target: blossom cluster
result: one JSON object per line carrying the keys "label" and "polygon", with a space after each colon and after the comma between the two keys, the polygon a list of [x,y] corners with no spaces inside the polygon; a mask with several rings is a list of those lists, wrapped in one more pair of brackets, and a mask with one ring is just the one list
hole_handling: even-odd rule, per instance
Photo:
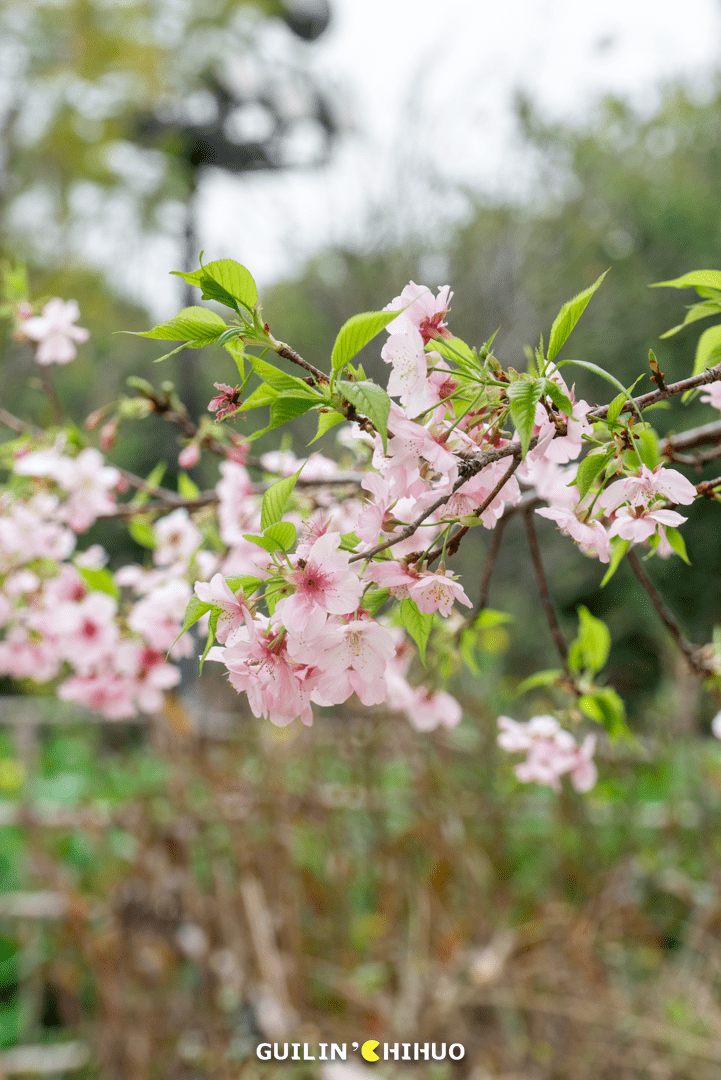
{"label": "blossom cluster", "polygon": [[[202,510],[174,496],[145,520],[146,562],[108,570],[106,553],[96,545],[79,553],[77,540],[101,517],[131,518],[144,507],[117,501],[126,480],[94,447],[70,448],[65,441],[20,441],[0,504],[0,674],[56,684],[58,695],[117,719],[160,709],[163,692],[179,683],[178,658],[197,652],[197,629],[208,635],[204,658],[222,665],[233,688],[247,697],[251,711],[278,725],[313,722],[313,706],[333,707],[352,699],[402,712],[418,730],[455,726],[462,716],[459,704],[430,673],[421,687],[412,684],[413,638],[422,656],[442,620],[455,616],[461,629],[473,625],[473,603],[447,564],[464,531],[476,524],[490,531],[529,493],[537,498],[536,514],[551,520],[588,556],[615,567],[626,548],[642,544],[661,557],[684,549],[676,530],[687,520],[676,508],[694,502],[696,487],[644,443],[649,424],[619,421],[621,407],[603,421],[541,350],[527,376],[503,369],[487,346],[474,351],[453,335],[447,322],[453,293],[410,283],[375,317],[387,333],[379,354],[389,369],[387,392],[365,378],[343,355],[329,378],[316,371],[301,382],[255,356],[248,375],[236,347],[241,384],[217,383],[208,410],[215,418],[185,430],[179,465],[193,469],[206,446],[223,455],[214,494]],[[498,742],[505,750],[528,754],[515,770],[519,780],[558,787],[564,774],[582,792],[595,783],[594,735],[577,740],[551,716],[536,716],[526,725],[501,716]],[[350,480],[337,461],[318,452],[299,459],[289,450],[271,451],[249,465],[249,444],[228,426],[261,403],[293,415],[312,407],[332,417],[341,454],[354,470]],[[77,304],[53,299],[36,315],[28,304],[17,308],[16,339],[31,342],[38,364],[67,363],[89,335],[77,325]],[[229,327],[204,309],[188,307],[176,327],[172,320],[146,335],[176,340],[200,315],[199,341],[212,330],[227,348],[229,339],[295,356],[272,336],[253,300],[240,293],[233,303],[241,323]],[[717,381],[702,400],[721,409]],[[100,438],[103,449],[111,449],[119,421],[109,420],[114,438]],[[246,399],[245,387],[254,372],[261,385]]]}

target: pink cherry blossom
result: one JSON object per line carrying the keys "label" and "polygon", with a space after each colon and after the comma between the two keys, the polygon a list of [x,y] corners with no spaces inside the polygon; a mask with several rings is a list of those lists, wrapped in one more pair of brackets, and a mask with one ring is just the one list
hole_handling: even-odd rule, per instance
{"label": "pink cherry blossom", "polygon": [[424,344],[435,338],[452,338],[451,334],[443,320],[449,309],[452,295],[449,286],[440,287],[436,298],[427,286],[420,286],[411,281],[402,291],[401,295],[393,299],[383,310],[388,311],[406,309],[398,318],[393,320],[386,328],[391,335],[404,331],[409,323],[421,333]]}
{"label": "pink cherry blossom", "polygon": [[207,407],[208,411],[217,413],[215,423],[218,423],[228,415],[236,412],[240,404],[240,386],[232,387],[226,384],[215,382],[214,387],[220,392],[216,396],[212,398]]}
{"label": "pink cherry blossom", "polygon": [[609,537],[619,536],[623,539],[638,543],[644,542],[657,532],[665,541],[665,527],[677,527],[689,520],[674,511],[661,509],[655,510],[632,509],[628,507],[622,507],[615,512],[613,521],[608,532]]}
{"label": "pink cherry blossom", "polygon": [[209,583],[195,582],[194,592],[203,603],[211,604],[220,611],[215,634],[217,639],[221,644],[234,645],[243,636],[240,632],[242,628],[247,628],[252,616],[247,606],[242,589],[234,594],[221,574],[217,572]]}
{"label": "pink cherry blossom", "polygon": [[314,669],[293,662],[288,655],[285,635],[271,629],[261,620],[256,619],[250,628],[246,628],[244,638],[231,647],[214,646],[208,653],[208,660],[222,662],[228,670],[230,683],[237,691],[246,693],[251,709],[256,717],[264,716],[277,726],[285,726],[297,718],[307,725],[312,724],[311,694],[317,684],[317,675]]}
{"label": "pink cherry blossom", "polygon": [[721,411],[721,382],[714,382],[707,387],[705,393],[700,396],[700,401],[709,404],[714,408]]}
{"label": "pink cherry blossom", "polygon": [[436,729],[440,726],[452,729],[457,726],[462,717],[461,707],[457,700],[445,691],[438,691],[432,692],[424,688],[418,688],[413,691],[411,699],[404,706],[404,710],[412,726],[418,731],[424,732]]}
{"label": "pink cherry blossom", "polygon": [[429,571],[422,571],[409,587],[409,596],[417,605],[420,611],[427,614],[437,611],[445,618],[450,615],[455,600],[467,607],[473,606],[459,582],[449,572],[440,570],[434,573]]}
{"label": "pink cherry blossom", "polygon": [[141,636],[150,647],[163,651],[170,650],[173,656],[189,655],[192,651],[192,642],[187,634],[174,643],[182,627],[186,605],[192,594],[191,586],[181,578],[174,578],[154,589],[134,605],[130,612],[127,620],[129,627]]}
{"label": "pink cherry blossom", "polygon": [[46,366],[52,363],[65,364],[74,359],[77,354],[76,344],[86,342],[90,336],[88,330],[75,325],[80,313],[77,302],[73,300],[65,302],[57,297],[45,304],[41,315],[25,319],[21,325],[22,336],[36,343],[35,358],[39,364]]}
{"label": "pink cherry blossom", "polygon": [[665,468],[659,465],[652,471],[643,463],[637,475],[628,477],[611,483],[600,496],[598,502],[609,514],[624,503],[629,503],[632,507],[645,509],[660,500],[667,500],[673,504],[689,505],[695,500],[697,493],[695,487],[677,470]]}
{"label": "pink cherry blossom", "polygon": [[392,364],[392,370],[387,386],[387,391],[390,396],[397,396],[412,417],[423,409],[426,396],[427,362],[423,339],[418,329],[410,323],[403,331],[391,334],[382,349],[381,356],[386,363]]}
{"label": "pink cherry blossom", "polygon": [[294,594],[278,603],[276,611],[284,626],[291,630],[319,631],[329,614],[348,614],[356,610],[363,590],[363,585],[354,571],[349,568],[349,553],[338,549],[341,537],[336,533],[326,533],[314,542],[303,565],[289,575],[289,581],[295,588]]}
{"label": "pink cherry blossom", "polygon": [[498,717],[499,733],[497,739],[498,745],[509,753],[526,752],[528,756],[525,761],[515,766],[516,777],[523,783],[533,782],[550,786],[556,791],[560,791],[560,778],[568,773],[575,789],[582,793],[590,790],[596,782],[597,772],[593,759],[596,746],[596,736],[588,735],[579,747],[571,733],[561,728],[557,720],[553,716],[543,715],[534,717],[525,725],[505,716]]}
{"label": "pink cherry blossom", "polygon": [[60,699],[79,704],[110,719],[119,720],[132,718],[136,713],[132,698],[128,681],[110,671],[86,676],[73,676],[67,679],[58,686],[57,693]]}
{"label": "pink cherry blossom", "polygon": [[159,566],[170,566],[177,563],[186,565],[203,540],[202,534],[191,520],[187,508],[178,508],[156,522],[154,529],[156,544],[153,554],[153,562]]}
{"label": "pink cherry blossom", "polygon": [[387,662],[395,656],[395,645],[389,631],[368,616],[350,619],[330,618],[316,635],[304,640],[298,640],[289,632],[288,652],[296,661],[316,666],[320,673],[317,687],[313,692],[313,700],[323,705],[339,704],[347,699],[354,691],[362,703],[368,706],[382,703],[386,699],[387,686],[383,677]]}
{"label": "pink cherry blossom", "polygon": [[612,529],[607,532],[602,523],[595,519],[583,521],[571,510],[558,506],[538,508],[535,512],[543,517],[556,521],[562,533],[571,536],[584,553],[596,556],[601,563],[609,563],[611,554],[610,539],[614,534]]}

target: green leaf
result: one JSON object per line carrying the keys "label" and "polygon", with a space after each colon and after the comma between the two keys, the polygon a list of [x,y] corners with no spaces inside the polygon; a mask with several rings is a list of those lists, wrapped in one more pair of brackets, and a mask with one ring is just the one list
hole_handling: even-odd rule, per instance
{"label": "green leaf", "polygon": [[[163,461],[159,461],[154,467],[145,479],[146,484],[153,488],[158,487],[163,478],[167,468],[167,463]],[[149,492],[140,490],[135,495],[133,501],[133,506],[139,506],[147,502],[151,496]]]}
{"label": "green leaf", "polygon": [[677,333],[688,325],[705,318],[715,315],[721,314],[721,301],[715,300],[706,300],[690,306],[682,323],[677,325],[659,336],[662,339],[669,338]]}
{"label": "green leaf", "polygon": [[321,396],[302,380],[286,373],[256,356],[249,355],[249,359],[256,374],[268,385],[280,393],[290,393],[297,396],[305,396],[310,398],[313,403],[318,404]]}
{"label": "green leaf", "polygon": [[369,312],[357,314],[346,321],[339,331],[333,346],[331,360],[333,371],[339,371],[351,360],[382,330],[399,315],[399,310],[389,311]]}
{"label": "green leaf", "polygon": [[244,534],[244,539],[260,547],[264,550],[270,553],[284,550],[283,546],[270,536],[265,534],[261,535],[253,534]]}
{"label": "green leaf", "polygon": [[205,647],[199,661],[199,670],[202,675],[203,664],[214,642],[220,611],[216,609],[212,611],[209,622],[209,629]]}
{"label": "green leaf", "polygon": [[426,667],[425,654],[433,623],[433,614],[421,613],[416,603],[410,599],[403,599],[400,605],[400,614],[402,625],[418,646],[421,661]]}
{"label": "green leaf", "polygon": [[210,263],[191,273],[173,272],[187,282],[202,289],[203,299],[211,299],[237,310],[238,301],[250,310],[257,304],[258,297],[257,290],[253,277],[245,267],[231,259],[221,259]]}
{"label": "green leaf", "polygon": [[715,270],[697,270],[685,274],[675,279],[653,283],[648,286],[652,288],[665,287],[680,288],[694,287],[695,288],[721,290],[721,271]]}
{"label": "green leaf", "polygon": [[611,542],[612,552],[608,569],[601,583],[601,587],[604,587],[615,573],[630,545],[630,541],[618,537],[614,537]]}
{"label": "green leaf", "polygon": [[240,410],[245,411],[271,404],[280,396],[280,392],[264,383],[253,391],[246,400],[242,402]]}
{"label": "green leaf", "polygon": [[258,577],[247,575],[237,575],[225,579],[226,583],[233,593],[237,594],[241,589],[246,597],[253,593],[262,583]]}
{"label": "green leaf", "polygon": [[562,677],[564,673],[559,669],[540,671],[522,681],[516,689],[516,695],[519,696],[528,691],[537,687],[553,685],[557,683]]}
{"label": "green leaf", "polygon": [[356,382],[340,381],[339,389],[345,399],[355,407],[357,411],[367,417],[372,423],[381,436],[384,452],[387,452],[387,423],[390,410],[390,399],[386,392],[378,385],[370,381],[362,381]]}
{"label": "green leaf", "polygon": [[559,385],[551,379],[546,379],[543,392],[548,396],[562,413],[569,417],[572,417],[573,404],[567,394],[565,394]]}
{"label": "green leaf", "polygon": [[267,527],[264,537],[275,542],[278,548],[284,551],[290,551],[295,543],[297,535],[296,527],[293,523],[281,521]]}
{"label": "green leaf", "polygon": [[607,415],[607,423],[612,426],[618,421],[627,399],[628,395],[624,392],[619,394],[613,399],[609,405]]}
{"label": "green leaf", "polygon": [[591,298],[602,282],[608,272],[606,270],[591,286],[574,297],[563,305],[551,328],[547,355],[549,360],[553,360],[571,333]]}
{"label": "green leaf", "polygon": [[536,406],[543,394],[545,379],[530,379],[522,378],[508,386],[506,393],[510,403],[510,413],[521,442],[522,453],[525,458],[531,440],[535,421]]}
{"label": "green leaf", "polygon": [[580,462],[576,477],[576,482],[579,493],[579,499],[582,500],[590,490],[594,482],[613,456],[612,452],[591,453]]}
{"label": "green leaf", "polygon": [[658,465],[661,457],[659,447],[658,438],[654,430],[649,426],[638,432],[634,437],[639,456],[644,464],[652,470]]}
{"label": "green leaf", "polygon": [[[628,390],[612,375],[597,365],[591,362],[576,360],[564,360],[556,364],[559,368],[566,365],[574,365],[591,371],[598,375],[613,386],[622,393],[628,401],[632,401],[632,397]],[[638,408],[634,406],[639,414],[640,415]]]}
{"label": "green leaf", "polygon": [[369,589],[364,595],[361,601],[361,607],[372,616],[375,616],[389,598],[391,591],[387,588],[381,588],[377,589]]}
{"label": "green leaf", "polygon": [[342,534],[340,548],[346,551],[354,551],[360,542],[360,539],[355,532],[350,532]]}
{"label": "green leaf", "polygon": [[128,523],[127,528],[132,539],[141,546],[153,550],[156,546],[156,540],[153,528],[146,522],[135,519],[131,519]]}
{"label": "green leaf", "polygon": [[340,413],[334,410],[323,410],[318,412],[318,426],[316,434],[310,441],[309,445],[323,436],[328,430],[345,421],[345,417]]}
{"label": "green leaf", "polygon": [[200,489],[185,471],[181,470],[178,475],[178,493],[185,499],[195,499],[200,493]]}
{"label": "green leaf", "polygon": [[92,591],[106,593],[117,600],[120,595],[120,591],[112,576],[111,572],[105,568],[90,568],[78,566],[76,568],[88,587]]}
{"label": "green leaf", "polygon": [[472,514],[468,514],[460,517],[459,520],[461,524],[467,528],[472,528],[482,524],[480,518]]}
{"label": "green leaf", "polygon": [[212,609],[213,605],[201,601],[197,595],[193,594],[188,602],[185,611],[182,628],[176,639],[176,641],[196,623],[204,614]]}
{"label": "green leaf", "polygon": [[700,337],[697,346],[693,371],[694,376],[699,374],[721,361],[721,325],[711,327],[705,330]]}
{"label": "green leaf", "polygon": [[485,630],[514,621],[514,616],[508,613],[488,608],[484,608],[478,614],[473,623],[473,628]]}
{"label": "green leaf", "polygon": [[280,479],[268,488],[263,497],[261,511],[261,528],[265,531],[269,526],[281,521],[303,466],[291,476]]}
{"label": "green leaf", "polygon": [[315,406],[316,401],[306,396],[283,393],[272,401],[270,411],[270,423],[264,428],[255,432],[249,437],[251,441],[303,414]]}
{"label": "green leaf", "polygon": [[588,717],[603,726],[612,740],[625,738],[632,742],[636,742],[627,726],[625,706],[623,701],[613,689],[606,687],[595,689],[593,693],[582,695],[578,700],[578,707]]}
{"label": "green leaf", "polygon": [[592,616],[585,606],[581,605],[578,609],[579,623],[579,632],[577,637],[570,645],[568,655],[568,662],[571,669],[578,673],[589,671],[595,674],[603,668],[607,661],[611,645],[611,637],[607,627],[603,621]]}
{"label": "green leaf", "polygon": [[689,567],[691,563],[688,557],[684,539],[681,533],[676,528],[666,527],[665,531],[668,542],[672,548]]}
{"label": "green leaf", "polygon": [[188,348],[199,348],[216,342],[227,329],[225,321],[216,313],[209,309],[197,306],[192,306],[184,309],[170,320],[157,326],[146,332],[138,332],[133,335],[154,339],[177,341],[183,341]]}

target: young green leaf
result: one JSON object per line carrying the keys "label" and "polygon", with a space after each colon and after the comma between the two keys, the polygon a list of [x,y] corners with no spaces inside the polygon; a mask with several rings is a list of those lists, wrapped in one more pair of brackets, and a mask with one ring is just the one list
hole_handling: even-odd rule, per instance
{"label": "young green leaf", "polygon": [[418,646],[421,661],[426,667],[425,654],[433,623],[433,614],[421,613],[416,603],[410,599],[403,599],[400,606],[400,615],[403,626]]}
{"label": "young green leaf", "polygon": [[241,589],[246,597],[253,593],[262,584],[261,579],[248,575],[239,575],[226,578],[226,583],[233,593],[238,593]]}
{"label": "young green leaf", "polygon": [[601,582],[601,587],[604,587],[615,573],[630,545],[630,541],[618,537],[614,537],[611,542],[612,552],[608,569],[605,574]]}
{"label": "young green leaf", "polygon": [[694,377],[721,361],[721,325],[707,328],[699,338],[696,351],[693,372]]}
{"label": "young green leaf", "polygon": [[584,498],[591,488],[594,482],[608,463],[613,453],[602,452],[588,455],[580,462],[576,477],[576,481],[579,493],[580,501]]}
{"label": "young green leaf", "polygon": [[295,543],[297,534],[295,524],[285,521],[280,521],[268,527],[264,533],[264,537],[274,542],[281,550],[286,551],[291,550]]}
{"label": "young green leaf", "polygon": [[516,689],[516,696],[520,696],[530,690],[544,686],[550,686],[555,684],[563,677],[563,671],[559,669],[553,669],[535,673],[521,682]]}
{"label": "young green leaf", "polygon": [[370,381],[351,382],[341,381],[338,388],[345,399],[355,407],[357,411],[369,419],[381,436],[384,451],[387,451],[387,423],[390,410],[390,399],[385,391],[378,385]]}
{"label": "young green leaf", "polygon": [[568,396],[555,381],[550,379],[545,379],[544,392],[553,402],[559,410],[567,416],[572,416],[573,404]]}
{"label": "young green leaf", "polygon": [[217,629],[217,625],[220,613],[219,609],[214,609],[211,614],[209,621],[209,629],[205,647],[199,661],[199,670],[202,675],[203,664],[214,642]]}
{"label": "young green leaf", "polygon": [[77,568],[78,572],[85,582],[90,591],[103,592],[111,596],[117,600],[120,595],[120,591],[112,576],[111,572],[105,568],[90,568],[79,566]]}
{"label": "young green leaf", "polygon": [[141,546],[153,550],[156,546],[156,541],[153,528],[146,522],[135,519],[129,519],[127,526],[128,532],[133,540]]}
{"label": "young green leaf", "polygon": [[188,602],[185,611],[182,628],[176,641],[196,623],[204,614],[212,609],[213,605],[201,601],[197,595],[193,594]]}
{"label": "young green leaf", "polygon": [[264,382],[280,393],[290,393],[297,396],[307,396],[317,405],[321,396],[302,380],[290,375],[254,355],[248,357],[255,372]]}
{"label": "young green leaf", "polygon": [[691,565],[690,561],[688,557],[684,539],[681,533],[676,528],[666,527],[666,537],[671,547],[687,565]]}
{"label": "young green leaf", "polygon": [[390,311],[368,312],[358,314],[347,320],[341,328],[334,343],[331,358],[332,367],[335,372],[339,371],[379,333],[394,319],[398,317],[399,311]]}
{"label": "young green leaf", "polygon": [[361,602],[361,607],[369,614],[374,617],[390,597],[390,592],[388,588],[380,588],[378,589],[369,589],[364,595]]}
{"label": "young green leaf", "polygon": [[242,411],[249,410],[271,404],[280,396],[280,392],[267,384],[263,383],[252,392],[247,399],[242,402]]}
{"label": "young green leaf", "polygon": [[578,700],[578,707],[588,717],[603,726],[613,741],[623,738],[631,742],[636,742],[627,726],[625,706],[623,701],[615,691],[608,687],[594,689],[593,693],[582,695]]}
{"label": "young green leaf", "polygon": [[563,305],[552,326],[549,340],[547,356],[549,360],[553,360],[571,333],[591,298],[602,282],[608,272],[606,270],[591,286],[574,297]]}
{"label": "young green leaf", "polygon": [[261,527],[264,531],[270,526],[281,520],[285,511],[303,466],[291,476],[280,479],[268,488],[263,497],[261,511]]}
{"label": "young green leaf", "polygon": [[227,329],[226,323],[218,314],[209,309],[196,306],[192,306],[184,309],[167,322],[158,325],[148,332],[136,332],[134,335],[154,339],[176,341],[183,341],[186,347],[199,348],[216,342]]}
{"label": "young green leaf", "polygon": [[185,471],[181,470],[178,475],[178,493],[185,499],[195,499],[200,493],[200,489]]}
{"label": "young green leaf", "polygon": [[570,645],[568,655],[569,668],[578,673],[589,670],[593,675],[600,671],[606,664],[611,646],[611,636],[605,623],[591,615],[587,608],[582,605],[578,607],[579,625],[579,632],[577,637]]}
{"label": "young green leaf", "polygon": [[693,287],[699,289],[708,289],[721,290],[721,271],[715,270],[698,270],[689,272],[675,279],[653,283],[648,286],[654,288],[663,287],[682,288]]}
{"label": "young green leaf", "polygon": [[310,441],[309,445],[319,439],[328,431],[340,423],[345,422],[345,417],[340,413],[334,410],[321,410],[318,414],[318,425],[316,435]]}
{"label": "young green leaf", "polygon": [[674,335],[687,326],[695,322],[708,317],[721,314],[721,301],[715,300],[705,300],[691,306],[687,311],[683,322],[671,328],[671,329],[660,335],[660,339],[665,339]]}
{"label": "young green leaf", "polygon": [[249,438],[253,441],[269,431],[294,419],[313,408],[316,403],[313,399],[305,396],[283,393],[272,401],[270,411],[270,422],[266,427],[253,433]]}
{"label": "young green leaf", "polygon": [[544,392],[545,379],[531,379],[523,378],[509,385],[506,391],[510,404],[510,414],[520,438],[523,456],[527,453],[535,422],[536,407]]}
{"label": "young green leaf", "polygon": [[187,282],[202,289],[203,299],[211,299],[237,310],[239,303],[251,310],[256,304],[258,297],[256,286],[251,274],[244,266],[230,259],[222,259],[210,263],[191,273],[173,272]]}
{"label": "young green leaf", "polygon": [[607,423],[611,426],[617,422],[620,416],[628,397],[625,391],[619,394],[613,399],[609,405],[607,415]]}

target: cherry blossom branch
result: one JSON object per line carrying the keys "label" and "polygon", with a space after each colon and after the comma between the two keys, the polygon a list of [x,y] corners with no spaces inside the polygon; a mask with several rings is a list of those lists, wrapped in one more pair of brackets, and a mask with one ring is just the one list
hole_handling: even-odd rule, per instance
{"label": "cherry blossom branch", "polygon": [[541,557],[541,555],[532,515],[532,510],[526,509],[523,514],[529,549],[539,590],[539,595],[549,627],[552,638],[565,668],[567,664],[568,647],[558,623]]}
{"label": "cherry blossom branch", "polygon": [[[721,380],[721,363],[696,376],[668,385],[662,390],[660,389],[629,400],[624,405],[622,412],[631,411],[635,408],[642,410],[668,398],[709,383]],[[610,404],[591,410],[587,415],[588,420],[596,420],[605,419],[610,405]]]}
{"label": "cherry blossom branch", "polygon": [[713,422],[668,437],[663,444],[662,453],[667,456],[671,452],[687,450],[701,445],[721,443],[721,419]]}
{"label": "cherry blossom branch", "polygon": [[298,353],[285,343],[277,343],[281,346],[275,350],[278,355],[301,367],[310,373],[313,377],[314,382],[328,384],[330,380],[326,374],[302,358]]}
{"label": "cherry blossom branch", "polygon": [[694,672],[700,675],[714,674],[713,665],[703,657],[702,648],[687,641],[683,635],[681,629],[648,576],[632,547],[626,554],[627,560],[637,578],[647,593],[656,611]]}
{"label": "cherry blossom branch", "polygon": [[500,552],[502,538],[507,521],[502,517],[492,531],[491,542],[481,577],[477,609],[469,619],[475,619],[487,606],[490,585],[498,556]]}

